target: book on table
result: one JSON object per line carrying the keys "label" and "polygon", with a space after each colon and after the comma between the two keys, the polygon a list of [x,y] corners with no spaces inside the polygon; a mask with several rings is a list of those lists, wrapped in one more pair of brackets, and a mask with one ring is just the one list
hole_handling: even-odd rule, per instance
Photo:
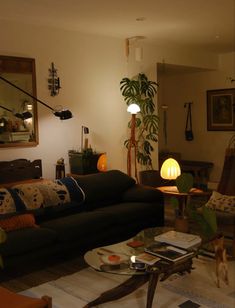
{"label": "book on table", "polygon": [[141,254],[136,256],[136,261],[142,262],[148,264],[148,265],[152,265],[156,263],[156,262],[160,260],[160,258],[152,254],[145,252],[141,253]]}
{"label": "book on table", "polygon": [[145,248],[145,252],[152,254],[161,258],[169,261],[176,262],[185,258],[187,258],[193,255],[194,252],[193,251],[189,251],[164,243],[156,242]]}
{"label": "book on table", "polygon": [[161,234],[154,237],[154,240],[158,242],[162,242],[166,243],[185,249],[190,249],[195,247],[201,244],[201,237],[197,235],[186,233],[185,233],[172,230]]}

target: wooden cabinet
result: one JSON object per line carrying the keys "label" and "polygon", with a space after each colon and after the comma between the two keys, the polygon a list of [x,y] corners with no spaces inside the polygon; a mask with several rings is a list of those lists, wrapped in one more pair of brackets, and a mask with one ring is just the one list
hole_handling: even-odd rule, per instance
{"label": "wooden cabinet", "polygon": [[98,158],[104,153],[83,153],[81,152],[69,151],[69,158],[70,170],[72,174],[80,174],[82,175],[87,174],[98,173],[99,171],[97,168]]}

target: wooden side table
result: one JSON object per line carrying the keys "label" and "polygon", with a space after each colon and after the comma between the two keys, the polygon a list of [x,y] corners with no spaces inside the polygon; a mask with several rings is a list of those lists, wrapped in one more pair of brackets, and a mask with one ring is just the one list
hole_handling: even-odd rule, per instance
{"label": "wooden side table", "polygon": [[188,232],[189,225],[188,224],[188,219],[185,213],[186,207],[192,196],[204,196],[208,197],[212,194],[210,193],[212,192],[200,190],[202,189],[193,188],[187,193],[183,193],[179,192],[176,186],[161,186],[156,188],[161,191],[164,195],[172,196],[177,198],[179,202],[179,215],[175,220],[175,229],[178,231],[184,232]]}

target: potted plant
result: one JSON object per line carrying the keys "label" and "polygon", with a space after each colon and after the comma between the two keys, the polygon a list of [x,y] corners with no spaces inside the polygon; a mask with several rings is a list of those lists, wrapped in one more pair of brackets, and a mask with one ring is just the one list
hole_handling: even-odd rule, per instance
{"label": "potted plant", "polygon": [[[139,164],[144,165],[148,169],[153,169],[152,162],[151,154],[154,150],[153,143],[158,141],[158,131],[159,117],[155,113],[155,109],[154,96],[156,95],[157,91],[158,84],[156,82],[148,80],[147,76],[140,72],[137,76],[131,79],[126,77],[121,80],[120,85],[120,89],[125,101],[128,106],[133,103],[137,104],[140,108],[140,112],[136,116],[136,131],[137,153],[137,160]],[[124,145],[128,148],[130,138],[124,141]],[[131,123],[129,122],[127,127],[131,128]]]}

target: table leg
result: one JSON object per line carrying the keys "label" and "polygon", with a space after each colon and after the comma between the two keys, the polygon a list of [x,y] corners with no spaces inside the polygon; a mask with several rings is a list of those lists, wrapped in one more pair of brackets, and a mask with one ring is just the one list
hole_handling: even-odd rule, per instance
{"label": "table leg", "polygon": [[149,279],[149,275],[147,274],[145,275],[135,275],[131,277],[118,286],[111,289],[102,293],[99,297],[85,305],[83,308],[88,308],[92,307],[111,301],[119,299],[131,293],[147,282]]}
{"label": "table leg", "polygon": [[147,301],[146,308],[152,308],[152,304],[156,288],[158,282],[159,274],[156,272],[154,272],[150,274],[149,282],[148,286],[147,297]]}

